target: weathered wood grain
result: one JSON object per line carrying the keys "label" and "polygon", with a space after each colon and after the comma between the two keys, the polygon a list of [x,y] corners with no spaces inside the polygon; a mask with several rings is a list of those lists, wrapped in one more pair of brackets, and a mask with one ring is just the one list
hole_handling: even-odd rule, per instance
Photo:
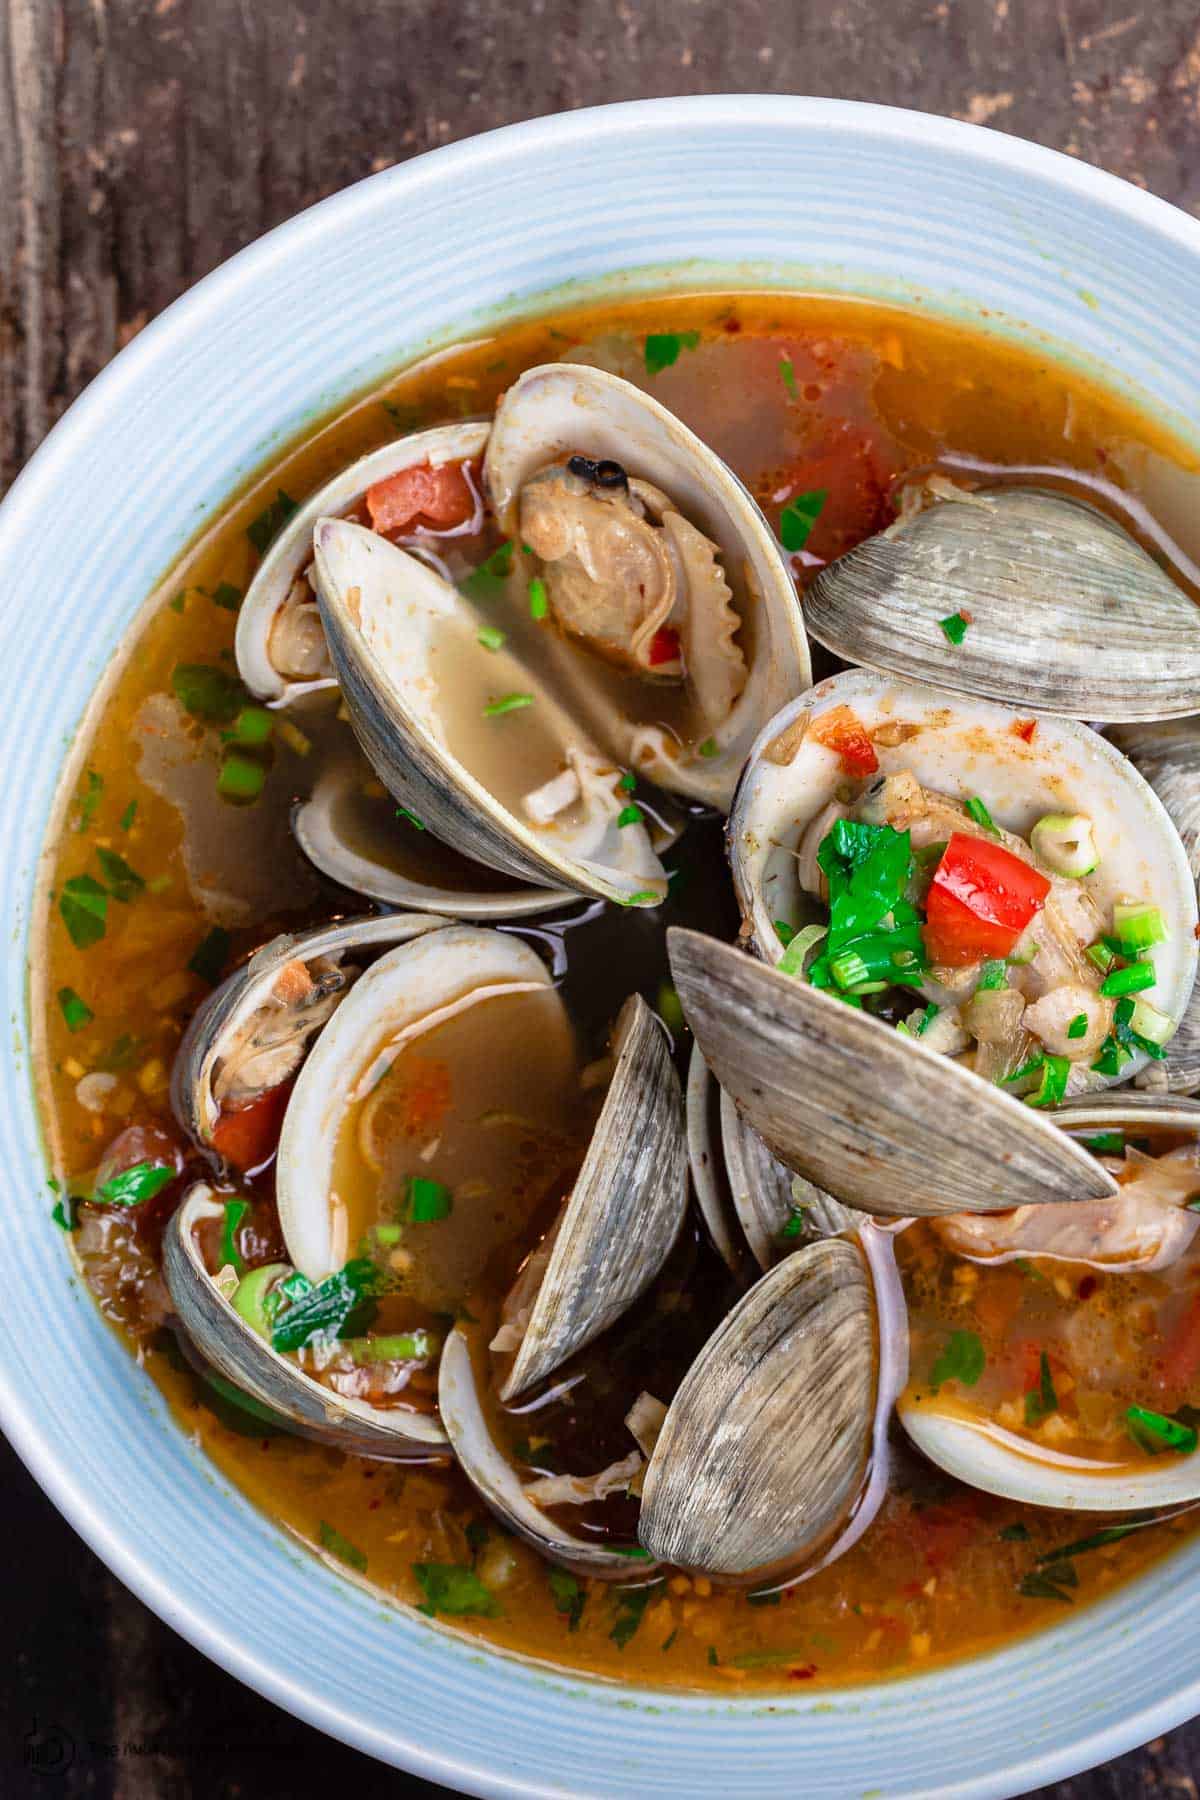
{"label": "weathered wood grain", "polygon": [[[831,94],[926,108],[1031,137],[1103,165],[1200,215],[1200,6],[1190,0],[714,0],[331,0],[0,0],[0,492],[72,398],[128,338],[201,275],[281,219],[365,174],[437,144],[558,108],[651,95],[732,90]],[[0,1472],[11,1556],[3,1617],[12,1678],[1,1686],[0,1793],[141,1800],[226,1796],[431,1793],[326,1741],[247,1692],[176,1638],[115,1582],[55,1514],[3,1445]],[[1200,1723],[1053,1791],[1056,1800],[1125,1800],[1142,1793],[1196,1800]],[[39,1758],[56,1730],[72,1740],[71,1764],[59,1773]]]}

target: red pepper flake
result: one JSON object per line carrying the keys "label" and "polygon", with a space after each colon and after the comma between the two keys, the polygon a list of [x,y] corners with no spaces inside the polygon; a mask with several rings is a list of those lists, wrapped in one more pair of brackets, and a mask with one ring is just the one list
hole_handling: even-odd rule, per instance
{"label": "red pepper flake", "polygon": [[1080,1280],[1077,1290],[1078,1298],[1083,1301],[1089,1299],[1096,1290],[1097,1282],[1095,1275],[1089,1274]]}
{"label": "red pepper flake", "polygon": [[741,321],[735,317],[731,317],[723,322],[723,329],[730,334],[736,334],[740,332],[742,328]]}
{"label": "red pepper flake", "polygon": [[1027,743],[1032,743],[1037,727],[1037,722],[1034,718],[1029,720],[1017,720],[1010,726],[1011,733]]}
{"label": "red pepper flake", "polygon": [[812,1664],[788,1669],[788,1676],[790,1680],[800,1681],[812,1679],[817,1674],[817,1666]]}

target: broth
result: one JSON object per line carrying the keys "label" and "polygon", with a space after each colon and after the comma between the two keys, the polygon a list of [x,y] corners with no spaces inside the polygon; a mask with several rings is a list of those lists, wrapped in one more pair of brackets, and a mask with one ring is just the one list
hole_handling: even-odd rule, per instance
{"label": "broth", "polygon": [[[288,823],[294,805],[335,765],[353,771],[343,803],[360,822],[364,842],[388,841],[395,867],[466,887],[506,885],[430,844],[393,807],[355,747],[328,693],[300,703],[274,733],[262,795],[234,806],[217,795],[222,746],[215,726],[181,708],[179,667],[232,672],[236,606],[258,562],[252,532],[279,495],[302,499],[356,458],[392,436],[487,411],[522,369],[566,356],[601,365],[644,386],[695,429],[741,476],[776,526],[795,494],[827,494],[795,568],[801,586],[810,573],[893,519],[899,483],[932,466],[1013,477],[1025,472],[1087,494],[1168,558],[1184,583],[1200,557],[1196,458],[1124,401],[1031,350],[929,316],[810,295],[679,295],[516,324],[484,342],[441,354],[363,398],[292,447],[214,520],[165,583],[77,752],[75,790],[54,849],[52,888],[39,925],[37,999],[42,1101],[55,1172],[66,1189],[87,1192],[104,1152],[122,1132],[211,1180],[213,1165],[174,1126],[167,1094],[172,1060],[188,1017],[222,971],[276,933],[370,909],[318,874],[295,849]],[[175,1408],[229,1478],[291,1532],[337,1556],[348,1545],[381,1593],[403,1602],[429,1600],[415,1569],[429,1564],[469,1565],[497,1602],[490,1613],[450,1615],[449,1623],[511,1650],[593,1672],[642,1682],[730,1690],[845,1683],[961,1657],[1050,1622],[1128,1579],[1192,1532],[1191,1516],[1143,1528],[1078,1552],[1076,1587],[1047,1595],[1038,1566],[1108,1520],[1031,1511],[962,1486],[898,1443],[884,1510],[858,1545],[832,1567],[766,1601],[670,1573],[648,1586],[551,1580],[535,1553],[501,1533],[456,1470],[349,1458],[296,1437],[265,1431],[198,1377],[179,1355],[157,1266],[163,1226],[186,1184],[181,1179],[136,1210],[85,1206],[71,1238],[105,1316],[134,1344]],[[643,1388],[666,1398],[730,1301],[730,1280],[693,1219],[648,1295],[548,1389],[497,1413],[496,1428],[519,1463],[539,1473],[586,1473],[629,1450],[621,1419]],[[656,912],[579,903],[527,926],[511,927],[550,959],[585,1062],[603,1055],[612,1019],[636,989],[658,1006],[687,1052],[668,980],[663,934],[670,923],[732,937],[737,923],[718,821],[696,810],[665,855],[669,900]],[[470,1257],[442,1256],[430,1235],[428,1260],[411,1289],[389,1297],[388,1329],[419,1326],[434,1310],[470,1313],[480,1355],[521,1256],[550,1222],[579,1152],[580,1120],[547,1093],[542,1123],[571,1150],[505,1170],[508,1197]],[[1160,1277],[1104,1275],[1085,1300],[1079,1270],[997,1268],[956,1284],[953,1260],[924,1225],[900,1239],[921,1359],[971,1316],[1000,1318],[1017,1283],[1068,1279],[1080,1306]],[[371,1231],[412,1171],[391,1142],[371,1180],[339,1163],[338,1192],[348,1207],[347,1242]],[[235,1189],[252,1203],[241,1230],[247,1262],[266,1263],[281,1254],[269,1165]],[[59,904],[69,882],[106,874],[103,948],[72,941]],[[1196,1355],[1174,1398],[1200,1402],[1200,1258],[1190,1254],[1170,1273],[1181,1315],[1192,1321]],[[633,1509],[621,1498],[595,1504],[572,1527],[629,1542]],[[433,1031],[398,1058],[393,1082],[427,1079],[452,1036]],[[643,685],[643,718],[683,729],[677,695]],[[509,1109],[520,1083],[493,1069],[487,1106]],[[478,1119],[456,1165],[432,1165],[448,1182],[473,1168]],[[647,373],[645,337],[655,335],[676,353],[656,374]],[[457,550],[457,579],[491,548],[491,538]],[[517,784],[525,792],[542,777],[539,750]],[[491,679],[481,651],[466,693]],[[489,722],[519,732],[529,723],[520,712]],[[509,599],[514,642],[530,635]],[[555,644],[565,662],[589,656],[574,645]]]}

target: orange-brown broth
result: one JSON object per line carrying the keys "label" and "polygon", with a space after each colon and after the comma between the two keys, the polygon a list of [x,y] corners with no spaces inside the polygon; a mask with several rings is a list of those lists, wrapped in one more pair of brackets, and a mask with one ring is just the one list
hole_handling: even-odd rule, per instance
{"label": "orange-brown broth", "polygon": [[[816,296],[686,296],[537,320],[408,372],[336,416],[278,458],[206,531],[171,574],[94,723],[55,858],[53,886],[95,867],[98,846],[124,855],[147,884],[129,903],[111,903],[103,949],[76,950],[52,904],[44,917],[42,1098],[56,1172],[84,1191],[105,1147],[126,1123],[168,1122],[167,1073],[184,1024],[206,987],[185,965],[209,924],[190,892],[177,810],[139,778],[137,756],[155,729],[142,710],[180,662],[230,660],[235,615],[210,598],[224,581],[244,590],[256,564],[245,528],[280,487],[300,500],[351,460],[403,430],[487,411],[520,369],[578,351],[645,385],[710,441],[742,474],[774,522],[792,492],[827,487],[830,496],[799,563],[801,575],[891,520],[893,480],[906,470],[964,459],[1003,469],[1051,467],[1065,481],[1085,480],[1136,526],[1135,502],[1176,532],[1183,557],[1200,558],[1200,532],[1181,535],[1198,464],[1149,419],[1040,354],[918,315]],[[260,1437],[192,1377],[154,1323],[164,1308],[154,1274],[157,1239],[176,1188],[137,1218],[112,1223],[127,1250],[118,1276],[103,1280],[105,1314],[142,1337],[150,1370],[225,1473],[277,1520],[316,1545],[330,1526],[365,1555],[368,1576],[385,1595],[418,1600],[414,1563],[471,1561],[498,1598],[497,1616],[451,1621],[498,1645],[612,1676],[727,1690],[854,1681],[969,1653],[1058,1618],[1063,1604],[1017,1591],[1039,1553],[1082,1535],[1079,1515],[1031,1514],[950,1481],[902,1450],[885,1510],[859,1546],[834,1566],[767,1605],[676,1575],[655,1588],[631,1633],[629,1596],[596,1584],[577,1619],[559,1603],[536,1556],[491,1528],[480,1548],[483,1509],[449,1468],[390,1469],[284,1436]],[[578,1014],[584,1055],[595,1055],[627,990],[661,999],[664,924],[685,921],[728,936],[735,923],[715,825],[699,822],[667,861],[679,875],[662,910],[632,919],[613,910],[568,928],[566,996]],[[287,802],[307,792],[333,724],[316,720],[307,752],[278,743],[261,815],[278,829],[255,832],[272,864],[271,886],[231,933],[233,960],[275,932],[356,908],[353,899],[319,879],[287,848]],[[644,1386],[640,1331],[663,1371],[728,1299],[712,1255],[692,1242],[608,1350],[581,1365],[586,1387],[610,1364]],[[1080,1606],[1143,1568],[1191,1531],[1182,1519],[1080,1556],[1074,1603]],[[645,376],[645,333],[696,330],[702,341],[654,378]],[[268,1183],[259,1187],[248,1224],[261,1261],[279,1253]],[[100,1066],[117,1076],[102,1115],[79,1105],[75,1083]],[[52,997],[66,986],[84,997],[95,1017],[71,1034]],[[415,833],[396,853],[418,868],[425,848]],[[104,782],[88,817],[89,769]],[[368,780],[362,804],[386,805]]]}

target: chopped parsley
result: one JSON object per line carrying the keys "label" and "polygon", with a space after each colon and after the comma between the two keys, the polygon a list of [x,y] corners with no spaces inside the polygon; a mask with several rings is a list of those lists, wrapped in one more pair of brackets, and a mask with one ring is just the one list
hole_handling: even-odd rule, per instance
{"label": "chopped parsley", "polygon": [[955,1380],[966,1386],[974,1386],[982,1375],[986,1360],[982,1342],[975,1332],[967,1330],[954,1330],[937,1358],[930,1373],[930,1382],[935,1390],[948,1380]]}
{"label": "chopped parsley", "polygon": [[96,813],[104,788],[104,778],[93,769],[88,769],[85,776],[86,786],[80,802],[80,807],[76,830],[81,833],[88,829]]}
{"label": "chopped parsley", "polygon": [[615,1622],[608,1636],[622,1651],[638,1630],[649,1601],[661,1586],[662,1582],[654,1582],[638,1589],[617,1589],[617,1613]]}
{"label": "chopped parsley", "polygon": [[1125,1134],[1123,1130],[1112,1130],[1085,1137],[1081,1140],[1085,1148],[1095,1154],[1123,1155],[1125,1150]]}
{"label": "chopped parsley", "polygon": [[71,940],[77,948],[86,949],[105,937],[107,908],[109,896],[105,888],[92,876],[86,874],[67,879],[59,896],[59,910]]}
{"label": "chopped parsley", "polygon": [[714,737],[709,737],[702,742],[698,749],[698,754],[705,759],[711,759],[719,755],[719,747]]}
{"label": "chopped parsley", "polygon": [[227,581],[221,581],[209,596],[213,604],[224,610],[235,612],[239,610],[243,597],[242,590]]}
{"label": "chopped parsley", "polygon": [[231,939],[228,930],[218,926],[211,929],[201,941],[187,963],[188,970],[197,975],[211,986],[215,986],[220,978],[231,947]]}
{"label": "chopped parsley", "polygon": [[696,348],[700,342],[700,330],[650,334],[645,338],[644,353],[646,373],[653,376],[676,363],[682,350]]}
{"label": "chopped parsley", "polygon": [[93,1200],[103,1204],[131,1207],[139,1205],[153,1198],[177,1176],[174,1167],[143,1161],[109,1178],[94,1189]]}
{"label": "chopped parsley", "polygon": [[497,599],[503,594],[507,577],[512,573],[514,549],[513,541],[505,541],[482,563],[459,583],[459,590],[466,597],[477,602],[484,602]]}
{"label": "chopped parsley", "polygon": [[635,803],[631,803],[622,809],[618,815],[617,820],[618,827],[622,828],[643,823],[644,815],[640,807]]}
{"label": "chopped parsley", "polygon": [[92,1021],[94,1013],[74,989],[64,986],[58,990],[57,997],[62,1014],[69,1031],[75,1033]]}
{"label": "chopped parsley", "polygon": [[486,649],[493,652],[499,651],[507,641],[505,632],[494,626],[483,626],[477,633],[477,642]]}
{"label": "chopped parsley", "polygon": [[348,1566],[361,1573],[366,1571],[368,1564],[367,1555],[335,1528],[326,1521],[321,1520],[319,1524],[319,1540],[322,1547]]}
{"label": "chopped parsley", "polygon": [[618,787],[625,792],[631,793],[636,790],[637,782],[637,776],[631,771],[626,771],[621,776],[618,783]]}
{"label": "chopped parsley", "polygon": [[794,368],[790,358],[786,356],[781,356],[779,365],[781,377],[791,400],[797,399],[797,384]]}
{"label": "chopped parsley", "polygon": [[528,601],[530,617],[536,621],[541,621],[546,617],[548,610],[548,597],[545,581],[539,577],[535,577],[529,582]]}
{"label": "chopped parsley", "polygon": [[1052,1565],[1044,1571],[1031,1571],[1023,1576],[1017,1586],[1017,1590],[1023,1597],[1034,1598],[1054,1599],[1067,1604],[1073,1604],[1073,1596],[1066,1591],[1067,1587],[1077,1585],[1077,1576],[1069,1563]]}
{"label": "chopped parsley", "polygon": [[410,809],[402,806],[396,808],[396,817],[404,819],[416,829],[423,831],[427,829],[425,822]]}
{"label": "chopped parsley", "polygon": [[1088,1028],[1088,1016],[1086,1012],[1080,1012],[1073,1017],[1067,1027],[1067,1038],[1071,1040],[1077,1040],[1085,1036]]}
{"label": "chopped parsley", "polygon": [[1015,1522],[1002,1527],[998,1534],[999,1538],[1004,1541],[1019,1542],[1029,1541],[1031,1535],[1027,1526],[1020,1522]]}
{"label": "chopped parsley", "polygon": [[1039,1380],[1037,1388],[1025,1394],[1025,1421],[1027,1426],[1035,1425],[1058,1410],[1058,1401],[1047,1352],[1042,1349],[1039,1361]]}
{"label": "chopped parsley", "polygon": [[985,803],[980,796],[970,796],[965,803],[965,808],[971,819],[983,829],[992,834],[998,836],[999,832]]}
{"label": "chopped parsley", "polygon": [[126,904],[145,888],[145,880],[127,861],[114,851],[102,847],[97,849],[96,853],[103,877],[110,893],[119,903]]}
{"label": "chopped parsley", "polygon": [[429,1616],[444,1615],[495,1617],[501,1610],[497,1600],[472,1569],[457,1564],[419,1563],[411,1566],[425,1598],[418,1610]]}
{"label": "chopped parsley", "polygon": [[785,550],[793,554],[803,550],[828,498],[828,490],[807,490],[793,496],[783,508],[780,518],[780,539]]}
{"label": "chopped parsley", "polygon": [[172,688],[179,703],[190,715],[211,723],[230,724],[250,697],[238,677],[213,664],[176,664],[171,677]]}
{"label": "chopped parsley", "polygon": [[568,1630],[573,1631],[578,1629],[586,1599],[586,1591],[578,1580],[565,1570],[550,1566],[548,1570],[548,1580],[556,1610],[568,1618]]}
{"label": "chopped parsley", "polygon": [[453,1198],[451,1190],[443,1184],[427,1177],[411,1176],[407,1182],[405,1199],[408,1218],[415,1223],[437,1222],[449,1216],[452,1210]]}
{"label": "chopped parsley", "polygon": [[339,1337],[348,1321],[370,1302],[378,1284],[377,1267],[369,1258],[356,1258],[319,1283],[298,1293],[289,1306],[277,1316],[273,1324],[271,1343],[276,1352],[285,1353],[301,1349],[318,1335]]}
{"label": "chopped parsley", "polygon": [[656,1001],[656,1010],[673,1035],[677,1035],[683,1030],[685,1022],[682,1006],[676,989],[669,983],[664,981],[659,985]]}
{"label": "chopped parsley", "polygon": [[949,642],[955,646],[961,645],[969,627],[969,622],[959,611],[938,621],[940,628]]}
{"label": "chopped parsley", "polygon": [[828,882],[830,921],[823,947],[807,971],[807,979],[815,986],[840,992],[851,999],[892,985],[918,987],[926,962],[918,912],[903,897],[914,866],[908,833],[845,819],[838,821],[819,847],[817,860]]}
{"label": "chopped parsley", "polygon": [[264,555],[274,539],[298,509],[297,503],[280,487],[275,497],[246,528],[246,534],[259,557]]}
{"label": "chopped parsley", "polygon": [[249,1202],[243,1199],[233,1199],[224,1203],[220,1251],[222,1266],[231,1265],[239,1275],[244,1271],[245,1265],[237,1243],[237,1233],[249,1209]]}
{"label": "chopped parsley", "polygon": [[120,830],[125,831],[130,830],[135,818],[138,804],[136,799],[130,801],[122,813],[119,822]]}

